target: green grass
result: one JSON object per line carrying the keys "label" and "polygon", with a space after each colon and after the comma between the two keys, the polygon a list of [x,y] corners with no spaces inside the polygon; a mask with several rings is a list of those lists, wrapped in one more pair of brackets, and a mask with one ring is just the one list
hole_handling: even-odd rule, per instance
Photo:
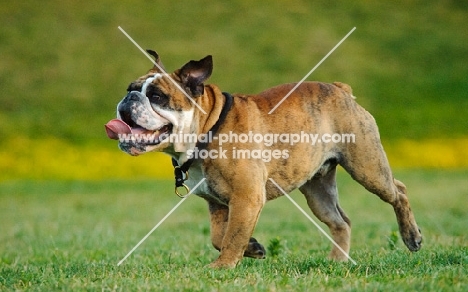
{"label": "green grass", "polygon": [[[416,253],[408,252],[396,232],[397,227],[392,209],[350,179],[344,172],[339,172],[339,187],[342,205],[352,220],[353,226],[351,256],[358,264],[330,262],[326,258],[331,243],[284,197],[266,204],[254,236],[272,251],[281,252],[264,260],[244,259],[235,270],[212,270],[204,267],[219,254],[210,244],[208,215],[205,201],[196,197],[190,197],[118,268],[118,261],[180,200],[173,194],[172,181],[126,181],[120,180],[96,182],[72,181],[12,181],[0,183],[0,290],[57,291],[148,291],[363,291],[464,291],[468,288],[467,267],[468,263],[466,198],[468,194],[467,171],[415,171],[397,171],[396,176],[407,184],[413,209],[424,236],[424,248]],[[304,207],[304,200],[300,194],[293,192],[293,197]]]}
{"label": "green grass", "polygon": [[[353,26],[358,28],[308,79],[328,82],[339,81],[351,84],[358,101],[376,117],[384,143],[395,146],[389,152],[398,165],[415,166],[432,153],[437,159],[430,166],[462,166],[464,143],[451,139],[466,137],[468,125],[463,109],[467,107],[468,43],[468,6],[462,1],[287,1],[271,2],[240,0],[230,1],[148,1],[136,4],[132,1],[25,1],[6,1],[0,8],[0,82],[2,90],[0,97],[0,243],[0,290],[79,291],[185,290],[190,291],[288,290],[409,291],[467,291],[467,171],[406,171],[396,173],[408,186],[414,211],[425,237],[424,249],[414,255],[406,251],[396,231],[396,223],[391,209],[340,172],[341,203],[353,221],[352,256],[359,265],[339,264],[325,260],[331,244],[285,198],[269,203],[263,211],[255,236],[276,256],[260,261],[245,259],[236,270],[216,271],[203,268],[218,255],[210,245],[207,209],[202,199],[190,198],[119,268],[117,263],[178,201],[172,190],[172,182],[143,180],[148,177],[164,177],[169,162],[133,160],[118,151],[114,142],[106,139],[103,124],[115,116],[115,106],[124,94],[128,83],[152,66],[116,27],[121,26],[143,47],[156,49],[170,72],[186,62],[210,54],[214,56],[214,72],[210,81],[228,92],[255,93],[275,85],[300,80]],[[108,177],[118,178],[141,177],[141,181],[99,180]],[[294,198],[304,204],[300,195],[295,193]],[[51,179],[46,182],[25,179]]]}

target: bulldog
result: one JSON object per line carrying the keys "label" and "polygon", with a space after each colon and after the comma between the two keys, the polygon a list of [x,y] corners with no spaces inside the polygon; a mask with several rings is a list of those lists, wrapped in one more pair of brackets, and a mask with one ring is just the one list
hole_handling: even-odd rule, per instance
{"label": "bulldog", "polygon": [[[212,74],[213,65],[211,55],[197,61],[192,60],[172,73],[166,73],[156,52],[147,50],[155,59],[155,65],[150,71],[129,84],[126,95],[117,105],[117,118],[107,123],[105,127],[109,138],[118,139],[120,149],[131,155],[138,155],[152,151],[161,151],[171,155],[176,171],[176,186],[186,188],[207,201],[210,215],[211,240],[214,247],[220,252],[218,258],[209,265],[215,268],[234,268],[243,257],[265,258],[265,249],[252,235],[262,209],[265,203],[297,188],[305,195],[308,205],[315,216],[329,227],[333,239],[340,248],[333,246],[329,255],[332,260],[347,261],[350,248],[351,225],[350,220],[339,204],[335,178],[337,165],[341,165],[356,181],[393,207],[403,242],[410,251],[417,251],[421,248],[422,237],[409,204],[405,185],[394,178],[379,137],[378,129],[374,118],[356,102],[350,86],[337,82],[330,84],[318,82],[310,82],[283,84],[252,95],[223,93],[216,85],[204,83]],[[345,143],[336,139],[324,139],[347,133],[352,134],[353,140]],[[313,133],[323,138],[313,143],[307,137]],[[295,90],[285,99],[286,95],[296,86]]]}

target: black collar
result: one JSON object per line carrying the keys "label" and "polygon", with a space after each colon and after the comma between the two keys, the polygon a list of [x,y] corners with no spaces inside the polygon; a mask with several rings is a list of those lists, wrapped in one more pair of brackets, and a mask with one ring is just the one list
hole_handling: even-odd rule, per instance
{"label": "black collar", "polygon": [[[188,193],[189,191],[188,187],[184,185],[184,181],[188,179],[188,170],[196,158],[192,157],[180,166],[178,165],[178,161],[174,158],[172,158],[172,164],[174,167],[175,184],[176,188],[176,195],[181,196],[177,189],[179,187],[185,187]],[[225,102],[219,117],[217,121],[213,127],[207,133],[208,137],[214,136],[223,122],[224,122],[229,111],[232,106],[233,101],[233,97],[229,93],[223,92],[225,98]],[[201,142],[197,141],[196,147],[200,150],[207,147],[209,142],[203,141],[205,142]]]}

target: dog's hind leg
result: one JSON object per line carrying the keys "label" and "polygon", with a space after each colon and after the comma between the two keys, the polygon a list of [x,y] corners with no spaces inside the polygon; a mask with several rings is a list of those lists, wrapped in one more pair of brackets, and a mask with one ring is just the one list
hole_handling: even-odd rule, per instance
{"label": "dog's hind leg", "polygon": [[349,219],[339,205],[338,198],[338,194],[335,180],[336,170],[336,163],[329,164],[327,161],[328,165],[324,165],[321,170],[311,179],[298,189],[305,195],[308,205],[317,218],[328,226],[331,232],[333,240],[347,253],[345,254],[334,245],[329,256],[332,260],[347,261],[350,247],[351,224]]}
{"label": "dog's hind leg", "polygon": [[[400,233],[405,244],[410,251],[416,251],[420,249],[422,240],[421,234],[414,217],[406,192],[406,188],[404,184],[394,178],[384,151],[377,134],[377,135],[360,135],[361,137],[356,143],[350,144],[342,154],[342,161],[339,162],[351,176],[368,190],[378,196],[384,201],[392,205],[398,222]],[[374,131],[377,131],[376,126]],[[371,125],[368,127],[372,129]]]}

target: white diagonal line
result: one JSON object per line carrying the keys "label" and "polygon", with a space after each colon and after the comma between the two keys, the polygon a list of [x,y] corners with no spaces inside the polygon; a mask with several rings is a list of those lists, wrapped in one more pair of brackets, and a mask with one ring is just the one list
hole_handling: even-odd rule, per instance
{"label": "white diagonal line", "polygon": [[278,107],[298,88],[317,68],[328,58],[328,56],[332,54],[334,50],[336,50],[356,28],[355,26],[338,44],[333,47],[329,53],[323,57],[321,61],[305,75],[305,77],[296,84],[280,101],[276,106],[267,113],[269,114],[273,113],[276,109]]}
{"label": "white diagonal line", "polygon": [[127,34],[125,30],[119,26],[118,25],[119,30],[140,50],[160,71],[164,73],[179,90],[196,106],[197,106],[199,110],[205,114],[207,113],[193,100],[193,99],[181,86],[174,80],[170,77],[160,65],[156,63],[151,56],[149,56],[147,52],[135,41],[134,40],[131,36]]}
{"label": "white diagonal line", "polygon": [[190,195],[195,191],[206,178],[204,178],[198,182],[190,192],[180,200],[178,204],[177,204],[168,212],[166,216],[161,219],[138,243],[138,244],[133,247],[127,254],[123,259],[118,262],[117,266],[119,266],[137,249],[154,231],[172,214],[188,197]]}
{"label": "white diagonal line", "polygon": [[355,265],[357,265],[357,263],[350,257],[348,253],[341,248],[327,233],[321,228],[319,224],[314,221],[294,200],[271,178],[268,179],[288,198],[305,216],[323,233],[340,251]]}

